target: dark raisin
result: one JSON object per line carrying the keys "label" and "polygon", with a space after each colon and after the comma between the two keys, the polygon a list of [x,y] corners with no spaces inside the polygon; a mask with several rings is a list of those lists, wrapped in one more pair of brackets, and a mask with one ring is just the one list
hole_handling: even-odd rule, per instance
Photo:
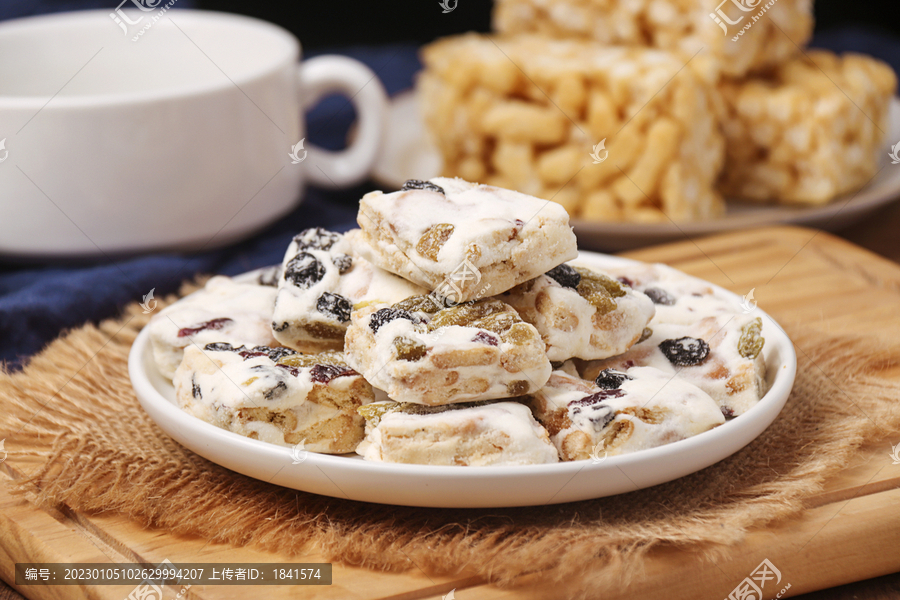
{"label": "dark raisin", "polygon": [[595,381],[597,386],[604,390],[615,390],[620,388],[624,381],[634,379],[625,373],[611,369],[603,369],[598,375]]}
{"label": "dark raisin", "polygon": [[298,250],[304,250],[308,249],[319,250],[328,250],[341,239],[341,235],[318,227],[304,230],[299,234],[294,236],[293,240],[298,246]]}
{"label": "dark raisin", "polygon": [[547,272],[546,275],[558,282],[561,286],[575,289],[581,281],[581,274],[577,272],[574,268],[566,264],[562,264]]}
{"label": "dark raisin", "polygon": [[353,260],[351,256],[345,254],[341,254],[333,258],[333,262],[337,268],[340,275],[342,275],[349,271],[353,264]]}
{"label": "dark raisin", "polygon": [[671,339],[665,340],[658,345],[660,349],[668,360],[674,365],[679,366],[693,366],[702,363],[708,355],[709,351],[709,346],[704,340],[690,337],[683,337],[678,339]]}
{"label": "dark raisin", "polygon": [[417,190],[426,190],[435,192],[446,195],[445,190],[441,187],[428,181],[410,179],[405,182],[401,188],[402,191]]}
{"label": "dark raisin", "polygon": [[662,289],[654,287],[644,289],[643,293],[648,296],[654,304],[670,306],[674,305],[676,301],[669,293]]}
{"label": "dark raisin", "polygon": [[278,266],[273,266],[265,269],[258,275],[257,282],[259,285],[273,287],[277,286],[280,275],[280,265]]}
{"label": "dark raisin", "polygon": [[626,277],[622,276],[617,278],[617,281],[623,284],[633,288],[634,286],[634,282],[630,279]]}
{"label": "dark raisin", "polygon": [[192,376],[192,396],[195,398],[202,399],[201,389],[199,385],[195,382],[194,378]]}
{"label": "dark raisin", "polygon": [[242,346],[236,348],[228,343],[210,343],[203,348],[208,351],[235,351],[244,347]]}
{"label": "dark raisin", "polygon": [[349,321],[352,308],[351,302],[346,298],[341,295],[325,292],[318,298],[316,306],[319,312],[332,317],[338,321],[344,323]]}
{"label": "dark raisin", "polygon": [[233,323],[233,320],[229,318],[216,318],[190,327],[179,329],[177,336],[180,337],[184,337],[191,336],[201,331],[208,330],[217,330],[221,329],[227,325]]}
{"label": "dark raisin", "polygon": [[315,364],[310,371],[310,376],[312,381],[326,384],[337,377],[353,375],[358,373],[351,368],[346,366],[336,365],[331,365]]}
{"label": "dark raisin", "polygon": [[312,255],[306,252],[300,252],[288,262],[285,268],[285,279],[292,282],[298,288],[305,289],[310,287],[322,279],[326,272],[325,266]]}
{"label": "dark raisin", "polygon": [[723,415],[726,419],[730,419],[735,417],[733,409],[727,407],[723,407],[722,406],[721,411]]}
{"label": "dark raisin", "polygon": [[595,431],[599,432],[610,422],[615,418],[615,411],[609,406],[602,403],[605,399],[622,397],[625,393],[620,390],[601,390],[601,391],[578,400],[569,403],[572,415],[578,415],[585,413],[592,426]]}
{"label": "dark raisin", "polygon": [[477,332],[471,341],[485,344],[493,346],[499,346],[499,341],[496,336],[495,336],[483,331]]}
{"label": "dark raisin", "polygon": [[285,382],[279,381],[274,387],[268,390],[264,393],[264,397],[268,400],[272,400],[276,396],[282,393],[287,390],[287,386]]}
{"label": "dark raisin", "polygon": [[248,350],[243,350],[237,349],[241,351],[237,353],[245,360],[262,356],[268,356],[268,353],[264,351],[256,349]]}
{"label": "dark raisin", "polygon": [[382,308],[375,312],[371,317],[369,322],[369,326],[373,333],[377,333],[381,326],[391,321],[402,318],[410,321],[415,322],[413,315],[404,310],[392,308]]}
{"label": "dark raisin", "polygon": [[297,351],[292,349],[283,347],[271,348],[264,346],[258,346],[253,349],[256,350],[260,350],[266,353],[270,360],[277,362],[278,361],[286,356],[297,354]]}
{"label": "dark raisin", "polygon": [[280,325],[278,325],[274,322],[272,322],[271,326],[274,332],[281,332],[286,330],[289,326],[289,322],[284,322]]}

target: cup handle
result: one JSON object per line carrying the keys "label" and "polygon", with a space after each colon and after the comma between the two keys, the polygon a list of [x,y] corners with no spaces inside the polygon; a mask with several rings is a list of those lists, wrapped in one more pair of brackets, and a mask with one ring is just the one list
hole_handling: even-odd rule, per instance
{"label": "cup handle", "polygon": [[326,94],[335,92],[342,93],[349,97],[358,114],[358,126],[356,138],[350,146],[344,150],[336,152],[329,151],[316,146],[309,146],[308,151],[314,165],[307,169],[308,178],[314,183],[330,187],[336,185],[346,187],[359,183],[367,177],[375,163],[382,143],[384,122],[387,114],[387,95],[383,86],[375,73],[363,64],[350,58],[334,55],[326,55],[304,61],[299,67],[299,78],[304,110],[313,105]]}

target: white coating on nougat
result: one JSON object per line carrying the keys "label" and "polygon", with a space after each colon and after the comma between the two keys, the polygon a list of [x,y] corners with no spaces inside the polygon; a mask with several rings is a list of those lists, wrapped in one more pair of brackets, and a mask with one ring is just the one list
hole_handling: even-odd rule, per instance
{"label": "white coating on nougat", "polygon": [[[278,345],[271,332],[270,321],[276,294],[276,288],[255,283],[239,283],[226,276],[215,276],[208,281],[204,288],[165,308],[153,318],[148,326],[155,361],[161,374],[171,379],[182,359],[184,347],[194,344],[203,347],[209,342],[226,342],[236,346],[245,345],[252,346],[259,345],[274,346]],[[219,318],[228,318],[233,321],[218,329],[201,331],[187,336],[178,337],[180,330]]]}
{"label": "white coating on nougat", "polygon": [[554,463],[558,461],[558,455],[545,430],[533,417],[529,409],[519,402],[500,402],[427,414],[409,414],[401,412],[391,412],[381,417],[377,426],[366,424],[366,437],[356,451],[367,460],[383,462],[397,462],[436,465],[499,466]]}
{"label": "white coating on nougat", "polygon": [[[637,289],[647,291],[653,288],[664,291],[676,301],[671,305],[657,304],[655,316],[648,325],[653,331],[652,336],[623,354],[607,359],[590,363],[581,370],[585,377],[591,378],[604,368],[624,369],[633,366],[650,366],[677,376],[701,388],[714,399],[727,416],[738,416],[755,406],[766,392],[766,366],[762,351],[754,358],[745,358],[740,354],[738,346],[743,328],[751,324],[758,318],[753,311],[746,315],[738,303],[718,292],[707,283],[664,265],[650,264],[632,268],[608,269],[611,273],[629,278]],[[666,340],[676,340],[684,337],[703,339],[710,347],[709,355],[702,363],[692,366],[674,366],[659,349],[659,344]]]}
{"label": "white coating on nougat", "polygon": [[[463,280],[453,280],[460,291],[453,300],[466,301],[480,295],[496,295],[543,273],[557,265],[577,256],[576,240],[568,222],[568,215],[561,205],[510,190],[471,183],[464,180],[438,177],[430,181],[444,189],[445,194],[428,190],[403,190],[387,194],[377,191],[364,195],[357,220],[362,230],[364,243],[358,251],[371,262],[432,290],[437,288],[467,263],[469,271],[476,270],[476,274]],[[415,249],[423,236],[433,225],[448,224],[454,227],[452,235],[443,243],[434,260]],[[482,294],[488,284],[489,293]]]}
{"label": "white coating on nougat", "polygon": [[[328,339],[316,338],[304,328],[317,325],[329,327],[344,332],[349,323],[317,310],[318,299],[326,292],[346,298],[352,306],[372,302],[394,303],[410,296],[426,293],[424,289],[374,265],[360,256],[356,251],[359,230],[352,230],[344,234],[337,234],[338,240],[327,250],[311,248],[301,249],[296,239],[290,243],[283,260],[283,268],[301,251],[311,254],[321,263],[325,270],[323,278],[307,288],[299,287],[282,274],[278,284],[278,293],[272,318],[273,336],[285,346],[300,350],[342,349],[343,337]],[[348,256],[352,261],[352,266],[342,275],[334,261],[340,256]]]}
{"label": "white coating on nougat", "polygon": [[[617,455],[655,447],[697,435],[726,421],[715,401],[699,388],[670,374],[651,367],[634,367],[623,372],[631,379],[625,379],[617,390],[602,391],[593,381],[587,381],[559,370],[553,372],[548,383],[538,394],[545,402],[543,411],[538,410],[539,420],[553,419],[555,413],[563,413],[568,419],[568,425],[551,436],[564,459],[575,458],[568,455],[579,444],[573,443],[577,437],[583,448],[589,447],[607,455]],[[622,421],[629,421],[631,428],[613,438],[612,446],[607,447],[607,435]],[[578,405],[573,403],[597,393],[609,395],[592,404]]]}
{"label": "white coating on nougat", "polygon": [[[296,368],[297,376],[265,356],[256,356],[246,359],[234,351],[211,351],[192,346],[185,350],[185,356],[173,380],[179,404],[184,411],[206,422],[247,435],[254,432],[259,440],[287,446],[281,428],[267,422],[254,420],[237,427],[235,418],[240,409],[263,409],[276,413],[292,412],[297,416],[298,430],[312,427],[345,414],[355,418],[358,404],[353,402],[351,389],[362,377],[357,373],[336,377],[326,383],[312,381],[310,367]],[[346,404],[343,408],[308,400],[314,388],[326,386],[345,398]],[[306,445],[306,450],[329,452],[331,443]]]}
{"label": "white coating on nougat", "polygon": [[[517,310],[523,319],[536,327],[546,344],[548,358],[552,361],[564,361],[574,357],[589,360],[606,358],[625,352],[640,339],[642,332],[655,313],[654,304],[642,293],[623,285],[625,295],[612,299],[617,308],[603,315],[599,315],[597,308],[573,288],[561,286],[554,278],[542,274],[531,282],[517,286],[504,295],[503,299]],[[576,261],[570,264],[599,273],[603,272],[581,265]]]}
{"label": "white coating on nougat", "polygon": [[[372,306],[354,312],[346,337],[345,356],[349,365],[361,373],[375,387],[383,390],[395,401],[431,405],[439,405],[510,397],[509,385],[528,385],[518,393],[526,393],[539,389],[550,375],[551,367],[539,335],[532,325],[522,322],[517,325],[530,333],[526,342],[518,343],[504,340],[500,335],[477,327],[449,325],[428,331],[424,324],[400,318],[384,323],[374,334],[369,325],[374,313],[382,307]],[[423,345],[428,352],[421,359],[414,361],[399,359],[393,343],[399,337]],[[496,345],[475,340],[478,335],[489,336]],[[510,313],[515,314],[511,307],[504,305]]]}

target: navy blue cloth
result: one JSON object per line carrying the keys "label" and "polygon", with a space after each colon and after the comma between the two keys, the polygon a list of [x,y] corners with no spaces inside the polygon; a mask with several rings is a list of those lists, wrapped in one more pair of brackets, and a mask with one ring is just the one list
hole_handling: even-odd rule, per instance
{"label": "navy blue cloth", "polygon": [[[295,211],[252,238],[224,249],[194,254],[159,253],[118,261],[95,261],[61,266],[57,264],[23,265],[0,261],[0,359],[14,369],[64,330],[113,316],[127,303],[139,299],[153,287],[157,296],[176,291],[181,282],[200,273],[221,273],[231,275],[279,262],[293,234],[307,227],[322,226],[344,231],[353,225],[358,199],[376,186],[369,183],[339,192],[310,187],[303,202]],[[413,75],[420,67],[414,47],[406,45],[336,49],[341,53],[363,61],[377,72],[390,94],[411,87]],[[839,51],[851,50],[864,52],[882,58],[900,72],[900,40],[857,28],[817,34],[813,45]],[[342,147],[354,113],[344,98],[330,97],[308,114],[309,141],[331,149]]]}

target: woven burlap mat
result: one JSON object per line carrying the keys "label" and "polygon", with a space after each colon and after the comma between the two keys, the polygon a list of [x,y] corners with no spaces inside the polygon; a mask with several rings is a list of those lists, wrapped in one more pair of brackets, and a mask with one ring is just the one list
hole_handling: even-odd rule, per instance
{"label": "woven burlap mat", "polygon": [[407,570],[413,565],[430,574],[476,572],[504,585],[523,573],[544,570],[544,579],[577,582],[586,590],[615,581],[621,584],[640,570],[642,556],[654,546],[677,545],[713,558],[718,550],[740,541],[748,529],[802,512],[804,499],[820,490],[823,479],[841,469],[859,446],[900,430],[900,409],[892,409],[900,395],[900,386],[878,378],[879,372],[900,362],[900,346],[866,339],[836,337],[798,327],[786,329],[801,351],[795,388],[779,418],[757,439],[735,455],[693,475],[646,490],[584,502],[528,508],[467,510],[425,509],[368,504],[293,491],[236,474],[193,454],[168,438],[141,409],[132,390],[126,367],[131,344],[149,318],[134,304],[118,319],[83,327],[53,342],[19,373],[0,373],[0,437],[4,437],[12,460],[19,454],[38,458],[40,465],[14,483],[15,491],[44,506],[63,503],[80,512],[119,511],[144,525],[238,545],[254,545],[286,555],[320,551],[332,560],[379,569]]}

